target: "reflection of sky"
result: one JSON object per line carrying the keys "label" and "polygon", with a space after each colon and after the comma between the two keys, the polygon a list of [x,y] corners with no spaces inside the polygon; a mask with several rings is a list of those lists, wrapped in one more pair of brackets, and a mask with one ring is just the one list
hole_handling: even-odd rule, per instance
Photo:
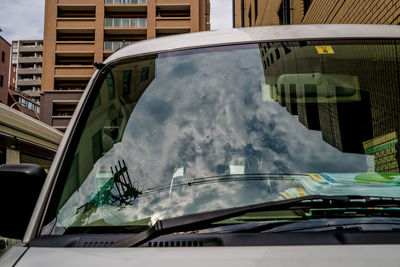
{"label": "reflection of sky", "polygon": [[[361,155],[343,153],[323,141],[321,132],[309,130],[299,123],[297,116],[293,116],[277,103],[272,101],[263,102],[261,86],[264,82],[264,73],[258,47],[254,45],[254,49],[219,52],[161,58],[157,59],[155,78],[137,104],[132,114],[121,142],[117,144],[96,163],[96,168],[101,166],[108,168],[123,159],[127,164],[131,178],[147,188],[169,185],[173,174],[177,168],[184,167],[186,176],[182,179],[203,177],[228,173],[230,164],[234,164],[240,158],[244,159],[245,173],[291,173],[314,172],[361,172],[366,170],[365,156]],[[136,200],[133,206],[116,212],[120,220],[133,220],[151,216],[161,218],[261,202],[269,198],[260,188],[244,188],[240,183],[233,185],[228,183],[220,186],[204,186],[178,197],[180,192],[174,192],[174,197],[168,201],[168,190]],[[81,187],[81,192],[74,195],[64,208],[82,205],[92,198],[86,192],[95,193],[92,180],[96,172],[95,168]],[[110,219],[112,223],[117,223],[117,219]]]}

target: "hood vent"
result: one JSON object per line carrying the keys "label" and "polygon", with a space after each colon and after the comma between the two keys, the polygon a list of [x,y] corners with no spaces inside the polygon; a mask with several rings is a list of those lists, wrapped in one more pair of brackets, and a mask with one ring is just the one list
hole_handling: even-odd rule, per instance
{"label": "hood vent", "polygon": [[107,241],[103,242],[101,241],[85,241],[87,242],[83,242],[82,246],[85,247],[109,247],[115,243],[112,240],[111,242]]}
{"label": "hood vent", "polygon": [[155,241],[151,242],[147,242],[144,246],[149,247],[200,247],[204,246],[204,242],[202,241]]}

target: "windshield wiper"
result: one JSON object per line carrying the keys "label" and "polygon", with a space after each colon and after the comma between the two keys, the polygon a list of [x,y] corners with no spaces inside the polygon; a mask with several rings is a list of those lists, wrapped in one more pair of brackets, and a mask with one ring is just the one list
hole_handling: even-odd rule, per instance
{"label": "windshield wiper", "polygon": [[192,231],[207,228],[212,223],[237,216],[243,215],[249,212],[283,210],[319,209],[328,208],[375,207],[387,208],[400,207],[400,198],[377,197],[369,196],[321,196],[310,196],[286,200],[258,204],[207,212],[160,220],[148,229],[112,245],[115,247],[127,247],[138,246],[150,240],[162,235],[178,232]]}

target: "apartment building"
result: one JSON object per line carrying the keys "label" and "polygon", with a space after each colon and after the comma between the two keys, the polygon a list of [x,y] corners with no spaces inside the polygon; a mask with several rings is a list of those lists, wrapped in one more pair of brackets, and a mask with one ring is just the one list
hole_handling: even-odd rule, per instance
{"label": "apartment building", "polygon": [[1,35],[0,37],[0,103],[7,104],[8,88],[9,71],[10,53],[10,45]]}
{"label": "apartment building", "polygon": [[234,0],[233,5],[233,15],[234,27],[244,27],[291,24],[387,24],[392,24],[396,25],[400,23],[400,0],[394,0],[388,1],[382,0],[370,1],[348,0]]}
{"label": "apartment building", "polygon": [[80,97],[94,71],[93,62],[102,62],[117,49],[125,45],[147,39],[176,34],[209,30],[209,0],[46,0],[45,7],[44,50],[41,101],[41,110],[40,119],[46,123],[64,131]]}
{"label": "apartment building", "polygon": [[43,47],[43,40],[20,40],[16,41],[12,41],[12,54],[10,82],[10,88],[22,93],[38,103],[40,101],[41,79],[42,69]]}

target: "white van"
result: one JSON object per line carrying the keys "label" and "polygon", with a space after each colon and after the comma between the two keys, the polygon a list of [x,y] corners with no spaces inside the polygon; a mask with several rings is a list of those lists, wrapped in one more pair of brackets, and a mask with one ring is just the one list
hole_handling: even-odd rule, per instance
{"label": "white van", "polygon": [[[400,259],[400,153],[398,138],[400,131],[400,28],[396,26],[360,25],[301,25],[237,29],[172,36],[140,42],[118,50],[103,63],[94,64],[98,69],[90,81],[74,114],[48,174],[36,165],[0,165],[2,185],[0,197],[4,207],[0,230],[0,236],[22,240],[1,255],[0,266],[179,266],[398,266]],[[37,197],[38,188],[42,188],[33,212],[29,204]]]}

